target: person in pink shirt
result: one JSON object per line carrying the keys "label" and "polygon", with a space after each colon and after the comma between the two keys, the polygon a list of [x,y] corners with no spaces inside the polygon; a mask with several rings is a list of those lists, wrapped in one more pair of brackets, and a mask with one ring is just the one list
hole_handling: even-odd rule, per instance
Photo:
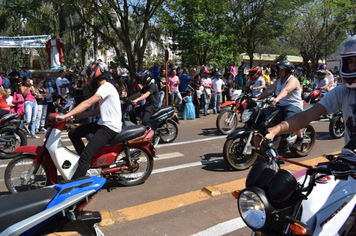
{"label": "person in pink shirt", "polygon": [[14,91],[12,103],[15,104],[15,109],[17,114],[19,114],[21,118],[20,119],[22,120],[24,113],[24,99],[20,90],[21,82],[17,83],[19,84],[15,84],[14,89]]}
{"label": "person in pink shirt", "polygon": [[170,99],[169,98],[170,104],[170,106],[173,106],[173,101],[176,99],[174,98],[178,98],[178,111],[181,111],[182,101],[182,97],[179,91],[179,86],[180,82],[178,77],[176,74],[176,70],[172,69],[170,75],[169,79],[168,77]]}
{"label": "person in pink shirt", "polygon": [[237,74],[236,71],[236,62],[233,62],[232,66],[230,68],[230,72],[233,76],[233,79],[232,77],[233,81]]}
{"label": "person in pink shirt", "polygon": [[208,71],[208,62],[205,60],[203,65],[202,65],[200,70],[202,77],[206,77],[205,72]]}
{"label": "person in pink shirt", "polygon": [[37,104],[36,97],[40,95],[38,95],[38,90],[33,87],[31,83],[31,79],[29,77],[25,76],[23,79],[22,85],[20,89],[25,101],[25,113],[26,121],[25,126],[29,126],[30,133],[32,138],[39,138],[39,137],[35,135],[35,125],[37,108]]}

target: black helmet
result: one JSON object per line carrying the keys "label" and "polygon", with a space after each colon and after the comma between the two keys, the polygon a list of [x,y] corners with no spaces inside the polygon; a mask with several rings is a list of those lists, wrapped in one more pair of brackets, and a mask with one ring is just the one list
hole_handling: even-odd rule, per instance
{"label": "black helmet", "polygon": [[146,85],[150,83],[152,79],[153,79],[150,71],[149,70],[145,70],[145,71],[139,73],[139,77],[144,78],[142,81],[142,83]]}
{"label": "black helmet", "polygon": [[279,73],[279,68],[284,70],[285,68],[287,76],[289,74],[295,73],[294,72],[295,67],[294,67],[293,63],[287,60],[283,60],[281,61],[276,63],[276,66]]}

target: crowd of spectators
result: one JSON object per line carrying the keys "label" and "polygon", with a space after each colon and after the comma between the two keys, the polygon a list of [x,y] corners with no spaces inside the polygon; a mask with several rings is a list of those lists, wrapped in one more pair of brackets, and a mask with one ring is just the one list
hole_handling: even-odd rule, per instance
{"label": "crowd of spectators", "polygon": [[[189,68],[185,65],[174,67],[173,64],[169,64],[166,77],[166,66],[159,66],[157,62],[149,69],[152,73],[153,81],[158,87],[159,93],[159,107],[167,104],[176,107],[184,119],[200,118],[200,115],[208,116],[211,108],[214,115],[220,112],[220,104],[230,100],[234,89],[240,89],[249,84],[248,71],[243,61],[238,67],[236,61],[222,69],[215,66],[210,66],[206,60],[200,67],[193,63]],[[78,62],[73,69],[60,70],[57,79],[49,74],[40,75],[33,78],[31,73],[25,65],[19,73],[14,66],[8,76],[0,71],[0,84],[6,91],[6,100],[10,108],[10,112],[17,112],[24,120],[24,124],[29,130],[32,137],[37,138],[36,133],[46,131],[46,118],[49,113],[56,112],[66,113],[86,98],[90,97],[93,92],[87,81],[86,75],[82,74],[83,68]],[[112,76],[111,81],[119,93],[120,98],[126,98],[143,88],[138,74],[131,82],[129,72],[125,67],[118,65],[110,70]],[[266,66],[260,65],[264,84],[263,88],[267,88],[277,80],[277,72],[274,65],[267,64]],[[314,75],[307,75],[307,69],[298,64],[295,68],[294,75],[299,79],[301,86],[311,86],[316,83]],[[327,71],[325,92],[329,91],[337,85],[343,83],[336,68]],[[184,115],[185,103],[193,103],[194,109],[189,104],[189,115]],[[96,118],[91,118],[87,122],[94,122]],[[138,105],[143,105],[145,101],[140,101]]]}

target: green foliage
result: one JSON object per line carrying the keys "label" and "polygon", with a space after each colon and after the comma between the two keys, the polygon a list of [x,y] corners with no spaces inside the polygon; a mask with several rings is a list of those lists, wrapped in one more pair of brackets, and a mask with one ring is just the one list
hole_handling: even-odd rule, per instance
{"label": "green foliage", "polygon": [[329,1],[316,0],[314,1],[303,5],[296,14],[294,27],[290,28],[286,33],[288,36],[288,42],[299,50],[300,53],[303,58],[305,64],[311,61],[313,69],[317,68],[319,60],[324,59],[328,55],[332,54],[340,43],[345,39],[347,30],[351,29],[350,20],[350,15],[346,14],[351,8],[350,7],[351,1],[347,0]]}
{"label": "green foliage", "polygon": [[236,58],[237,53],[236,46],[231,44],[233,36],[226,34],[227,26],[225,23],[227,17],[226,12],[227,6],[225,1],[205,0],[174,0],[169,2],[165,13],[165,17],[162,17],[161,26],[165,28],[172,37],[174,43],[170,45],[171,49],[175,51],[179,51],[182,58],[182,63],[189,65],[194,63],[202,65],[204,60],[208,60],[209,64],[230,63]]}

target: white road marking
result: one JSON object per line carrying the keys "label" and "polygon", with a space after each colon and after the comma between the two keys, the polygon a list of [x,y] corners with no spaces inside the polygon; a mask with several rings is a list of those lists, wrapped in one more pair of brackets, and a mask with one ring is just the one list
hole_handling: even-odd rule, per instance
{"label": "white road marking", "polygon": [[204,230],[190,236],[210,236],[212,235],[217,236],[221,236],[235,231],[241,228],[246,227],[246,225],[241,218],[242,217],[240,217],[220,223],[205,230]]}
{"label": "white road marking", "polygon": [[193,143],[199,142],[203,142],[213,140],[225,138],[228,136],[226,135],[222,136],[220,136],[208,138],[202,139],[193,140],[180,142],[176,142],[165,144],[161,144],[156,146],[156,148],[166,147],[171,146],[181,145]]}
{"label": "white road marking", "polygon": [[179,165],[162,168],[153,170],[152,173],[153,174],[161,173],[171,171],[187,168],[201,165],[205,165],[214,163],[218,163],[223,161],[223,159],[216,159],[214,160],[204,161],[188,163]]}

